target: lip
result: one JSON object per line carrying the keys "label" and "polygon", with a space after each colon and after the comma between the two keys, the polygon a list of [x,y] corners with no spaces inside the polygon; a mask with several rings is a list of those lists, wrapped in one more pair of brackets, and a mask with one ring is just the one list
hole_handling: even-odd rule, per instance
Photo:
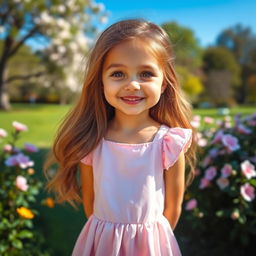
{"label": "lip", "polygon": [[124,96],[119,98],[130,99],[141,99],[145,97],[143,97],[132,95],[128,96]]}
{"label": "lip", "polygon": [[125,97],[120,97],[121,100],[125,103],[131,105],[139,104],[145,97],[133,96],[123,96]]}

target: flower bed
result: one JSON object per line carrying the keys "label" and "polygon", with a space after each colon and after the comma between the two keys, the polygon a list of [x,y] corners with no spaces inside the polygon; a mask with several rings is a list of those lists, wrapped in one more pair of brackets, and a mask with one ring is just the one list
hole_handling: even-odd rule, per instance
{"label": "flower bed", "polygon": [[15,145],[22,132],[28,130],[27,126],[18,122],[13,122],[13,127],[14,129],[9,139],[7,133],[4,129],[0,129],[0,143],[5,143],[0,153],[0,165],[1,169],[0,174],[0,181],[1,185],[0,190],[0,238],[0,255],[7,256],[21,255],[32,256],[36,255],[45,256],[50,254],[41,248],[44,240],[42,236],[34,227],[33,220],[39,213],[34,209],[32,207],[35,202],[40,189],[44,185],[34,177],[35,170],[33,169],[34,163],[29,156],[38,151],[37,147],[29,143],[25,144],[23,149],[19,149]]}
{"label": "flower bed", "polygon": [[[256,174],[255,168],[256,160],[256,113],[242,118],[239,114],[235,117],[233,126],[229,116],[222,121],[212,126],[205,127],[200,131],[200,117],[195,117],[193,121],[194,125],[199,127],[198,137],[199,153],[199,159],[195,179],[185,196],[185,202],[184,207],[186,211],[184,215],[186,225],[189,225],[194,233],[192,240],[204,251],[208,251],[210,255],[249,255],[253,250],[255,254],[254,244],[256,232],[256,206],[255,202]],[[214,119],[204,119],[204,123],[213,125]],[[205,255],[198,252],[197,255]],[[195,237],[198,241],[194,241]]]}

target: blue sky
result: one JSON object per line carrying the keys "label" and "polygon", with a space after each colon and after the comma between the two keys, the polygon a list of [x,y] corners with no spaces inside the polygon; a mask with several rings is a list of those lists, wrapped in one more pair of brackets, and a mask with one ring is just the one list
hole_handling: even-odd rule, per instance
{"label": "blue sky", "polygon": [[157,0],[130,0],[126,1],[118,0],[98,0],[95,2],[102,2],[105,6],[107,11],[109,11],[109,17],[108,21],[105,25],[100,27],[102,30],[113,23],[122,19],[131,18],[143,18],[160,25],[165,22],[174,21],[181,25],[192,29],[201,46],[205,47],[214,44],[217,35],[224,29],[240,23],[244,26],[250,26],[254,34],[256,33],[256,0],[227,0],[223,1],[219,0]]}

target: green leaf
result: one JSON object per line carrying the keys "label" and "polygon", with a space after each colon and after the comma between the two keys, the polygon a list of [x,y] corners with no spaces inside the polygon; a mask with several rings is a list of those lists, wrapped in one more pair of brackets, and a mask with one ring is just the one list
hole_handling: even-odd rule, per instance
{"label": "green leaf", "polygon": [[222,210],[220,210],[216,212],[216,216],[221,217],[224,215],[224,211]]}
{"label": "green leaf", "polygon": [[256,179],[251,179],[250,184],[256,187]]}
{"label": "green leaf", "polygon": [[23,247],[23,244],[20,240],[16,239],[15,238],[12,242],[12,244],[15,248],[20,249],[24,248]]}
{"label": "green leaf", "polygon": [[22,238],[32,238],[33,237],[33,233],[27,230],[23,230],[19,233],[18,233],[17,237]]}

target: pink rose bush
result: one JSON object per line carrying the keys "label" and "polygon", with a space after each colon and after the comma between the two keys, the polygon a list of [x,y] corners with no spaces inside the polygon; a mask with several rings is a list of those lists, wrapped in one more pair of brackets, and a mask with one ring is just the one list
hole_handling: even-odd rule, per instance
{"label": "pink rose bush", "polygon": [[22,133],[28,130],[27,126],[16,121],[12,123],[12,129],[10,138],[8,138],[8,134],[5,130],[0,128],[0,147],[2,146],[2,150],[0,149],[0,165],[1,169],[0,174],[0,214],[1,218],[0,233],[1,240],[0,247],[0,255],[49,255],[48,253],[43,254],[39,246],[44,239],[40,233],[34,229],[32,219],[39,214],[36,210],[32,208],[40,189],[43,185],[38,179],[33,176],[34,172],[34,161],[30,159],[32,154],[38,151],[37,147],[27,142],[21,150],[15,146],[17,141]]}
{"label": "pink rose bush", "polygon": [[[199,151],[195,179],[185,196],[184,209],[184,217],[190,227],[192,224],[194,234],[198,234],[198,241],[203,239],[205,244],[210,241],[218,241],[212,247],[220,247],[213,255],[227,255],[232,253],[230,248],[235,248],[234,255],[243,255],[246,251],[246,255],[250,255],[253,245],[256,233],[256,172],[255,168],[256,164],[256,113],[242,118],[241,115],[236,115],[233,122],[229,116],[225,117],[222,121],[205,118],[196,117],[192,121],[196,123],[195,127],[199,127],[198,145]],[[206,139],[207,143],[202,144],[199,140]]]}

